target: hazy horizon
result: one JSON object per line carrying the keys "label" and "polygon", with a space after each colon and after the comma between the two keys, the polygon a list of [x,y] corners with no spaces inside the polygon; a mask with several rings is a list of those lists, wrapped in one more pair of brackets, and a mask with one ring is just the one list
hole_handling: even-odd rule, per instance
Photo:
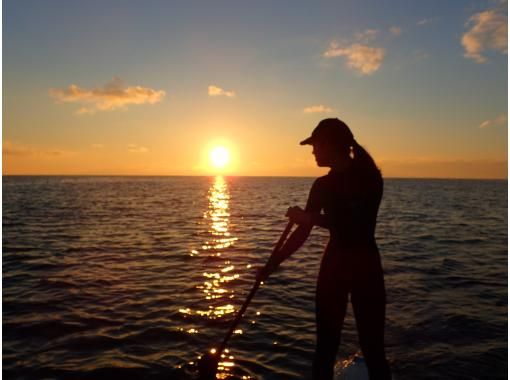
{"label": "hazy horizon", "polygon": [[[317,178],[317,176],[305,175],[240,175],[218,174],[200,174],[190,175],[168,174],[3,174],[2,177],[198,177],[196,178],[204,177],[208,177],[212,178],[217,176],[231,178],[241,177],[262,178],[311,178],[309,179]],[[476,181],[480,180],[495,181],[507,181],[509,178],[481,177],[477,178],[459,177],[402,177],[386,176],[382,175],[384,179],[395,180],[393,179],[401,180],[457,180]]]}

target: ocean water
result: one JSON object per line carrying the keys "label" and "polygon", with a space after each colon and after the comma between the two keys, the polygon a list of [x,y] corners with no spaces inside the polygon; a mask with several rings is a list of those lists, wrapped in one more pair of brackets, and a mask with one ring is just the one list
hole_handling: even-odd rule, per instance
{"label": "ocean water", "polygon": [[[286,224],[285,211],[291,205],[304,205],[313,178],[193,177],[3,177],[3,293],[3,375],[5,379],[190,379],[195,377],[197,357],[220,342],[254,281],[255,268],[265,262]],[[386,330],[387,353],[396,379],[507,379],[507,181],[387,179],[378,221],[377,238],[383,260],[388,298]],[[217,377],[224,379],[309,379],[315,339],[314,288],[322,251],[328,238],[326,231],[314,229],[308,241],[260,288],[228,346]],[[358,351],[357,334],[350,306],[338,358],[346,358]]]}

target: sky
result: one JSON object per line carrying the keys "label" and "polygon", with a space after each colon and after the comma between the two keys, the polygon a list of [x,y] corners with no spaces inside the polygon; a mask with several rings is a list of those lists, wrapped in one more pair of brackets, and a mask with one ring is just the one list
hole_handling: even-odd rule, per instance
{"label": "sky", "polygon": [[[151,1],[4,0],[2,6],[3,59],[2,174],[151,175],[209,175],[316,176],[325,174],[328,169],[316,167],[311,147],[298,145],[323,118],[338,117],[349,125],[357,141],[370,152],[385,177],[470,178],[507,178],[508,144],[507,111],[508,104],[507,3],[501,0],[469,1],[420,0],[252,1]],[[214,167],[209,155],[218,146],[223,146],[231,158],[224,168]]]}

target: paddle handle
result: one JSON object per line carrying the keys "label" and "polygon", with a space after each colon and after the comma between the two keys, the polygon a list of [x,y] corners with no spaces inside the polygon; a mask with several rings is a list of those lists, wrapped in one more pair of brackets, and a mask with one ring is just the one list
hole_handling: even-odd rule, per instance
{"label": "paddle handle", "polygon": [[[221,345],[216,354],[219,356],[223,351],[225,349],[226,345],[229,340],[251,301],[251,300],[260,286],[261,282],[258,277],[253,286],[244,303],[236,316],[227,333]],[[293,222],[289,221],[286,227],[277,243],[274,248],[268,261],[278,252],[281,248],[292,228]]]}
{"label": "paddle handle", "polygon": [[289,220],[285,229],[280,237],[279,241],[277,243],[274,248],[270,258],[277,252],[279,252],[282,246],[286,239],[292,228],[294,223],[293,222]]}

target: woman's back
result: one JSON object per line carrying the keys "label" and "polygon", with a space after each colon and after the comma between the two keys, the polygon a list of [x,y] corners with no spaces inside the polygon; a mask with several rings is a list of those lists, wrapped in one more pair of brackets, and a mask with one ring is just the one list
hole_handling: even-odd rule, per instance
{"label": "woman's back", "polygon": [[317,191],[313,195],[320,198],[320,203],[328,222],[332,240],[350,247],[358,247],[372,245],[375,241],[375,234],[376,220],[383,190],[383,181],[379,171],[372,171],[368,172],[359,170],[355,162],[343,171],[336,171],[332,170],[326,175],[316,180]]}

